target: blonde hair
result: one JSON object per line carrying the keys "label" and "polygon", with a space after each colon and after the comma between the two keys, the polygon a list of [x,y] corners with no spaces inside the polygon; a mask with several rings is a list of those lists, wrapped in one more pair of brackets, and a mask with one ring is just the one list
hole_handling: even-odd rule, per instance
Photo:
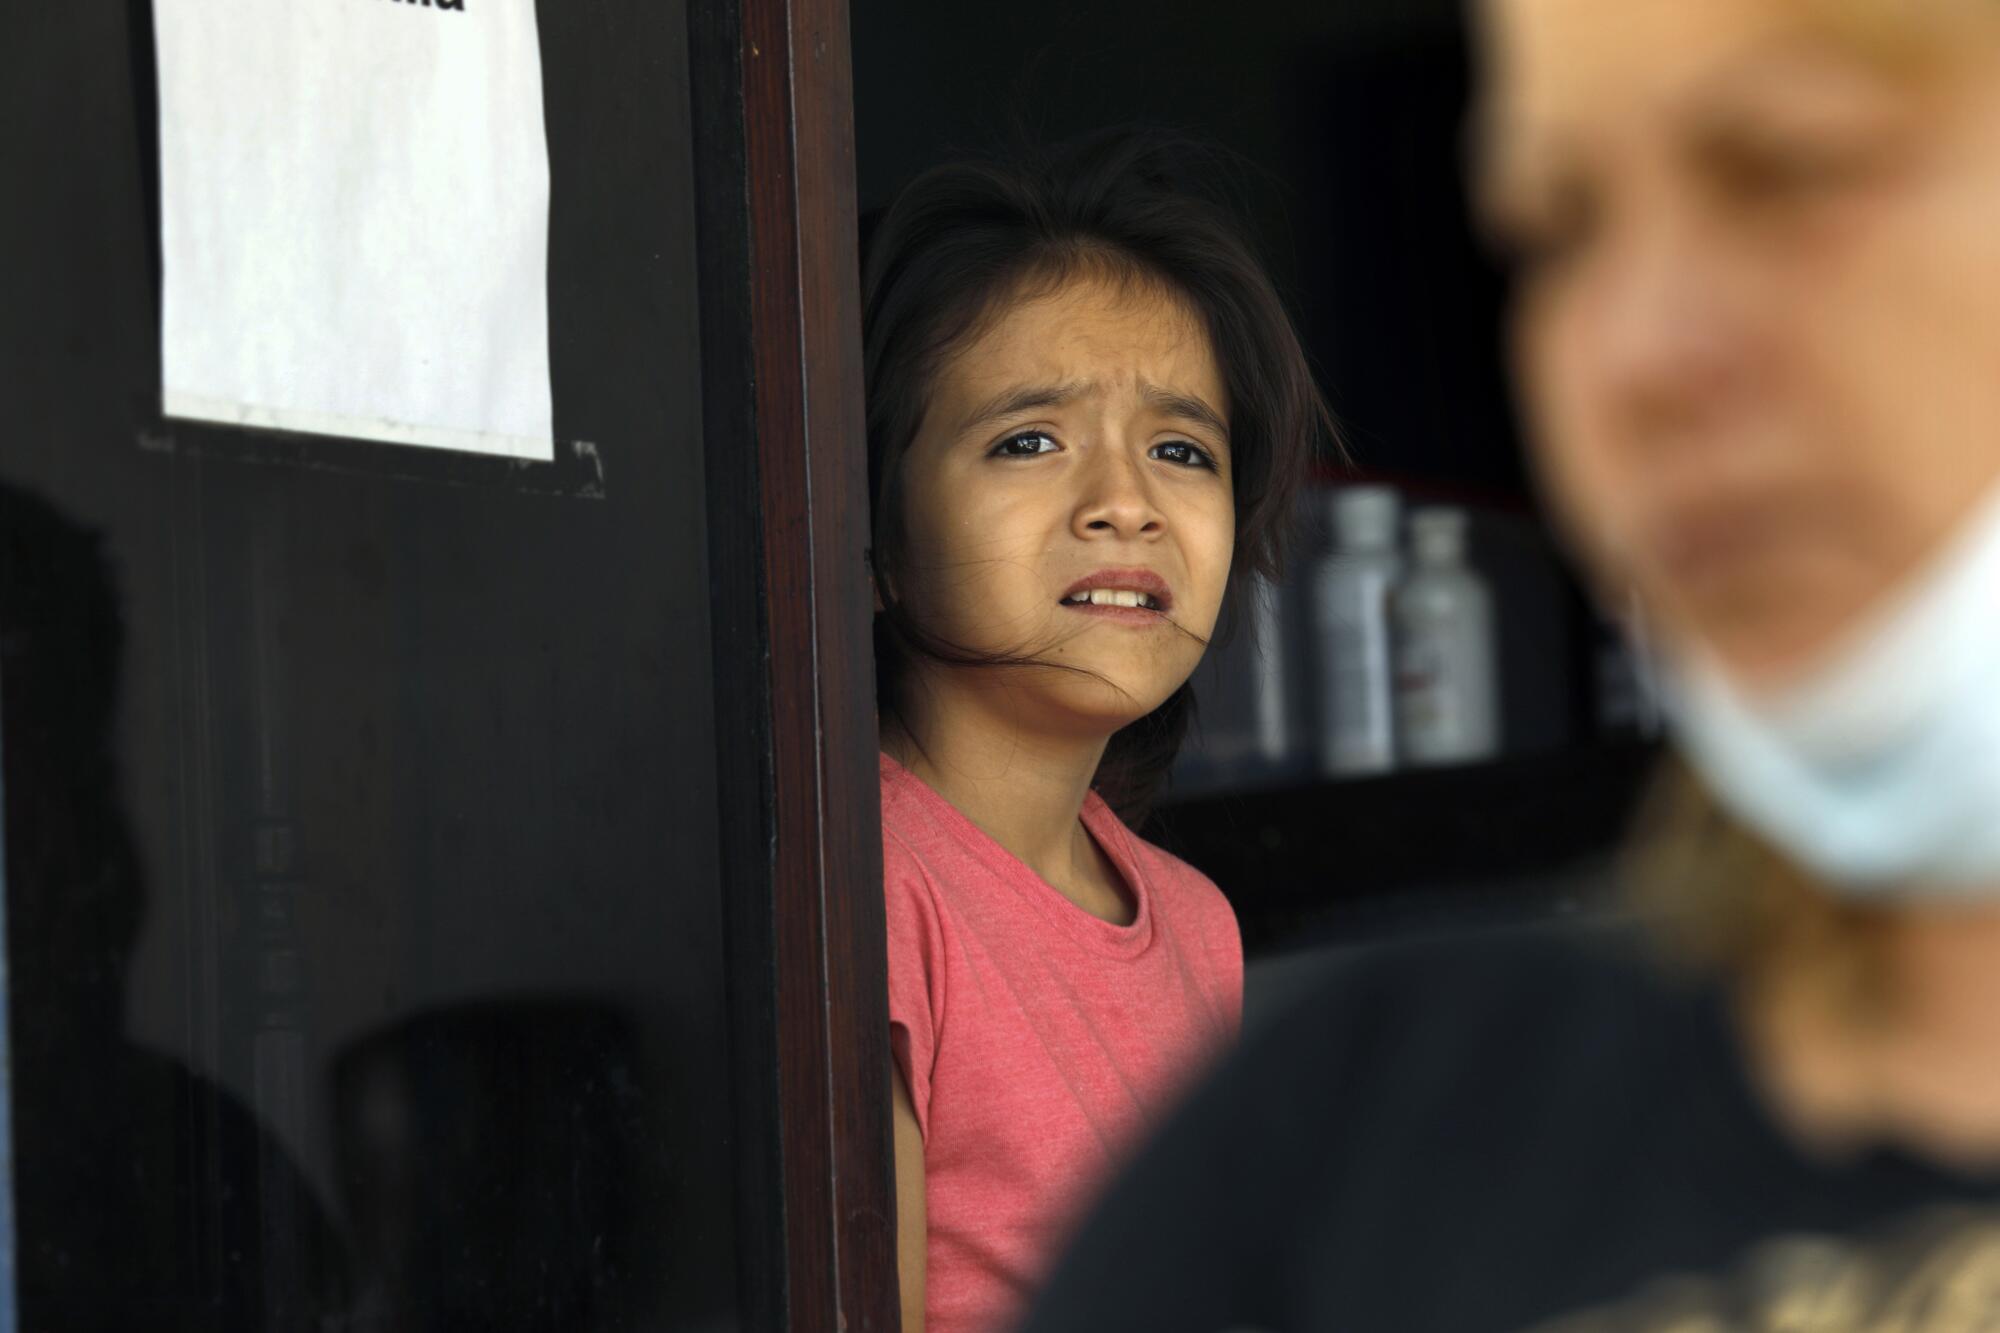
{"label": "blonde hair", "polygon": [[1838,898],[1816,884],[1798,866],[1732,816],[1677,755],[1664,761],[1642,806],[1625,853],[1621,876],[1629,902],[1650,927],[1665,959],[1673,967],[1708,972],[1733,989],[1760,989],[1780,983],[1800,988],[1846,1019],[1864,1023],[1882,1016],[1890,1002],[1885,946],[1891,909]]}

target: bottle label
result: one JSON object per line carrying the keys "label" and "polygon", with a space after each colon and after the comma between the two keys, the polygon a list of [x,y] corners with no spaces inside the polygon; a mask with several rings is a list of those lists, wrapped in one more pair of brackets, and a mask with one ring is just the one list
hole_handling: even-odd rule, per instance
{"label": "bottle label", "polygon": [[1394,765],[1393,687],[1386,598],[1394,575],[1393,567],[1345,564],[1335,560],[1321,578],[1319,628],[1325,693],[1322,700],[1323,759],[1336,772],[1380,771]]}
{"label": "bottle label", "polygon": [[1420,632],[1399,633],[1396,642],[1396,720],[1403,753],[1412,761],[1421,763],[1468,762],[1491,757],[1497,748],[1497,719],[1490,659],[1476,628],[1433,625]]}

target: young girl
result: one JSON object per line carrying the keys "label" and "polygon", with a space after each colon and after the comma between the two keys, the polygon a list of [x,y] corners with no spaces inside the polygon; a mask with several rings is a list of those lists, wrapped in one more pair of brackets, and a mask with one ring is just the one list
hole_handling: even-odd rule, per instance
{"label": "young girl", "polygon": [[1078,1208],[1198,1065],[1234,1034],[1240,1014],[1241,946],[1228,903],[1201,874],[1127,830],[1171,763],[1192,711],[1186,683],[1213,632],[1231,579],[1275,568],[1282,520],[1328,417],[1278,295],[1224,212],[1171,181],[1172,144],[1119,132],[1028,163],[940,167],[906,188],[870,245],[866,340],[869,446],[875,496],[878,683],[904,1329],[940,1333],[997,1328],[1017,1314]]}

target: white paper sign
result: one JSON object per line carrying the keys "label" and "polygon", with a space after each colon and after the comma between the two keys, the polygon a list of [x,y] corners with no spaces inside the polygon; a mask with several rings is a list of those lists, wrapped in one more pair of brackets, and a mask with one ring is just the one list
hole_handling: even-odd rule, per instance
{"label": "white paper sign", "polygon": [[553,458],[546,285],[549,184],[535,0],[155,0],[160,106],[165,411],[173,416],[547,460]]}

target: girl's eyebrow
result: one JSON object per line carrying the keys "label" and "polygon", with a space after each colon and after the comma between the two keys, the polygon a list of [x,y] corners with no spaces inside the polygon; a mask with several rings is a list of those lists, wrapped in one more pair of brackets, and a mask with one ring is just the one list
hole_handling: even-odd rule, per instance
{"label": "girl's eyebrow", "polygon": [[1151,406],[1171,416],[1193,422],[1211,431],[1226,445],[1229,440],[1228,426],[1219,413],[1197,396],[1182,393],[1145,383],[1141,390],[1142,399]]}
{"label": "girl's eyebrow", "polygon": [[992,397],[965,418],[959,429],[961,434],[968,433],[994,422],[1039,408],[1060,406],[1085,392],[1089,386],[1073,383],[1054,385],[1031,385],[1011,387]]}
{"label": "girl's eyebrow", "polygon": [[[1063,384],[1014,386],[992,397],[968,416],[960,427],[960,434],[970,433],[991,423],[1037,409],[1060,406],[1091,392],[1094,386],[1088,382]],[[1226,444],[1229,438],[1227,425],[1219,413],[1197,396],[1142,383],[1140,390],[1142,401],[1165,414],[1193,422],[1210,430]]]}

